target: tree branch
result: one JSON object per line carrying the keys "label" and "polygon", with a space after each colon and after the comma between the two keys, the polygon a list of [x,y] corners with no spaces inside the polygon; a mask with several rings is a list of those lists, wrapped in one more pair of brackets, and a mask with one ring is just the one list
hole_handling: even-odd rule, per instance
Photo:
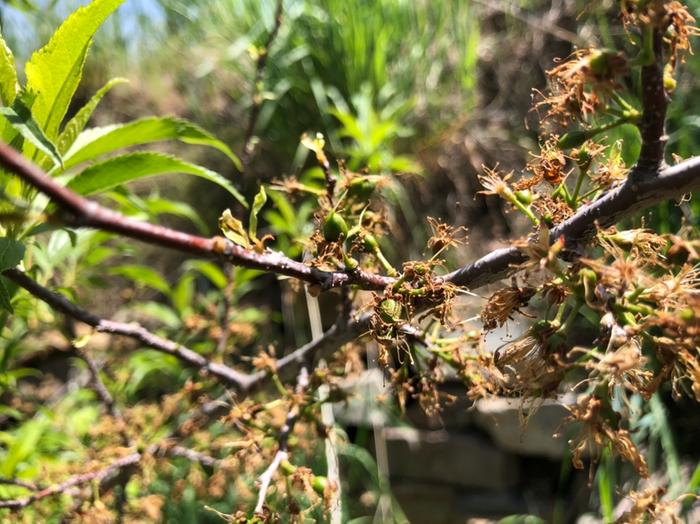
{"label": "tree branch", "polygon": [[[153,334],[137,323],[124,323],[101,318],[81,308],[61,295],[45,288],[18,269],[7,269],[1,275],[11,280],[37,298],[45,302],[54,309],[72,318],[94,327],[97,331],[131,338],[155,350],[174,356],[188,366],[200,369],[219,379],[226,385],[242,393],[247,393],[261,388],[270,376],[266,371],[260,371],[249,374],[242,373],[226,365],[212,362],[205,357],[177,343]],[[345,325],[335,324],[320,337],[300,347],[291,353],[277,360],[275,365],[276,371],[284,381],[296,375],[302,366],[311,365],[314,359],[327,357],[338,348],[360,336],[368,330],[371,314],[367,313]]]}
{"label": "tree branch", "polygon": [[29,277],[22,271],[15,269],[8,269],[1,274],[15,283],[56,310],[93,327],[100,332],[124,336],[131,338],[155,350],[174,356],[190,367],[199,368],[216,377],[228,386],[244,392],[252,385],[255,380],[252,376],[241,373],[223,364],[213,363],[203,356],[190,349],[151,333],[142,326],[136,323],[123,323],[101,318],[80,308],[62,295],[48,290]]}
{"label": "tree branch", "polygon": [[132,219],[89,200],[60,185],[52,178],[8,145],[0,143],[0,165],[12,172],[47,196],[64,211],[62,219],[67,225],[74,227],[88,227],[116,233],[148,243],[164,247],[172,248],[206,258],[220,258],[238,266],[259,269],[296,278],[320,286],[325,289],[351,284],[356,284],[366,289],[382,289],[392,282],[392,278],[359,270],[349,271],[323,271],[286,257],[282,253],[269,250],[260,253],[243,248],[222,237],[207,238],[186,233],[166,227]]}
{"label": "tree branch", "polygon": [[127,468],[137,466],[146,455],[153,455],[160,453],[167,455],[186,458],[192,462],[196,462],[208,467],[215,467],[220,461],[202,453],[177,445],[173,446],[152,444],[143,453],[135,452],[116,460],[105,467],[94,471],[75,475],[64,481],[39,490],[35,485],[28,483],[21,483],[17,481],[7,481],[10,483],[36,491],[29,496],[20,499],[0,500],[0,509],[20,510],[33,503],[49,497],[62,494],[73,488],[92,482],[98,481],[103,489],[109,489],[106,485],[110,479]]}
{"label": "tree branch", "polygon": [[643,66],[641,71],[642,97],[643,112],[639,127],[642,139],[642,146],[637,165],[645,171],[657,170],[662,164],[664,160],[664,150],[667,139],[665,132],[665,122],[668,99],[664,84],[663,35],[661,29],[649,29],[650,34],[643,37],[652,39],[653,56],[649,64]]}
{"label": "tree branch", "polygon": [[[597,226],[604,228],[613,225],[621,219],[642,211],[649,207],[672,198],[678,198],[687,193],[700,188],[700,157],[694,157],[677,165],[660,170],[655,169],[651,171],[639,165],[634,168],[626,180],[616,188],[609,191],[593,202],[583,207],[574,215],[554,228],[550,234],[550,244],[563,236],[569,252],[577,247],[579,243],[594,234]],[[472,289],[496,282],[517,271],[519,265],[526,261],[526,254],[514,247],[509,247],[496,250],[476,261],[444,276],[442,280]]]}
{"label": "tree branch", "polygon": [[21,499],[7,500],[0,500],[0,508],[17,510],[22,509],[37,501],[41,500],[48,497],[64,493],[70,489],[93,481],[101,481],[125,468],[138,464],[144,456],[140,453],[133,453],[122,458],[116,460],[106,467],[95,471],[76,475],[59,484],[55,484],[46,488],[36,492],[29,496]]}
{"label": "tree branch", "polygon": [[263,509],[268,489],[271,482],[281,463],[288,458],[288,442],[295,425],[301,409],[300,402],[309,384],[309,375],[306,367],[302,366],[298,374],[293,403],[286,417],[285,422],[281,429],[278,438],[278,449],[269,466],[259,477],[260,487],[256,506],[254,512],[256,514],[263,514]]}

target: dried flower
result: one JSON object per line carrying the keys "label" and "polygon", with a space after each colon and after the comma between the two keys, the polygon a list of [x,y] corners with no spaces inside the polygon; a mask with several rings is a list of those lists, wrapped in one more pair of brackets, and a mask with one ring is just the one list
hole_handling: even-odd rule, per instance
{"label": "dried flower", "polygon": [[516,284],[496,292],[491,296],[481,312],[480,316],[485,330],[489,331],[501,326],[510,319],[513,313],[518,310],[529,302],[535,292],[535,288],[529,287],[520,288]]}

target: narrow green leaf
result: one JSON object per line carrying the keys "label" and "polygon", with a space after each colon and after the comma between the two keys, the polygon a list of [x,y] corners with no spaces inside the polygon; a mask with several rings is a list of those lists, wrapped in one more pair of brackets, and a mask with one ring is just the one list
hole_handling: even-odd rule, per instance
{"label": "narrow green leaf", "polygon": [[155,270],[147,266],[132,264],[126,264],[110,268],[109,273],[113,275],[118,275],[131,280],[140,286],[145,286],[156,290],[166,295],[170,294],[170,286],[166,280]]}
{"label": "narrow green leaf", "polygon": [[66,169],[78,164],[120,149],[132,146],[167,140],[177,140],[188,144],[210,146],[222,152],[241,170],[240,161],[228,146],[200,127],[183,119],[171,117],[149,117],[128,123],[88,129],[79,135],[75,142],[66,155]]}
{"label": "narrow green leaf", "polygon": [[23,258],[25,249],[23,244],[13,239],[4,237],[0,239],[0,271],[13,268],[21,262]]}
{"label": "narrow green leaf", "polygon": [[115,157],[90,167],[81,172],[68,183],[68,187],[79,194],[88,195],[102,192],[128,182],[150,176],[168,173],[182,173],[200,177],[215,183],[226,190],[245,207],[248,207],[247,202],[234,186],[220,174],[197,165],[189,163],[172,156],[153,152],[140,152]]}
{"label": "narrow green leaf", "polygon": [[228,280],[222,269],[212,262],[200,260],[190,260],[184,266],[189,270],[196,271],[200,273],[208,279],[213,284],[218,288],[222,290],[226,287]]}
{"label": "narrow green leaf", "polygon": [[62,165],[62,159],[56,147],[44,133],[33,117],[31,111],[24,102],[21,97],[17,97],[11,107],[0,107],[0,113],[18,133],[50,158],[55,165]]}
{"label": "narrow green leaf", "polygon": [[65,154],[73,144],[80,133],[82,132],[97,106],[110,89],[119,84],[129,82],[124,78],[113,78],[93,95],[92,97],[64,127],[57,141],[57,146],[60,153]]}
{"label": "narrow green leaf", "polygon": [[193,274],[185,274],[172,291],[170,298],[174,306],[181,316],[185,316],[185,314],[192,310],[194,300],[195,288],[195,280]]}
{"label": "narrow green leaf", "polygon": [[27,89],[37,93],[37,98],[32,110],[34,117],[50,139],[55,139],[58,134],[58,128],[65,115],[82,76],[82,71],[88,49],[93,35],[108,16],[118,8],[124,0],[95,0],[86,6],[79,8],[65,20],[53,35],[47,45],[33,54],[25,67],[27,82]]}
{"label": "narrow green leaf", "polygon": [[10,106],[13,104],[18,88],[17,76],[14,59],[12,52],[0,33],[0,100],[4,106]]}
{"label": "narrow green leaf", "polygon": [[251,210],[249,218],[249,236],[252,240],[257,238],[257,233],[258,215],[260,211],[267,201],[267,197],[264,186],[261,185],[258,193],[255,197]]}
{"label": "narrow green leaf", "polygon": [[139,302],[133,306],[133,310],[138,313],[142,314],[162,322],[167,327],[175,329],[181,327],[182,322],[178,314],[170,307],[160,303],[150,301],[148,302]]}

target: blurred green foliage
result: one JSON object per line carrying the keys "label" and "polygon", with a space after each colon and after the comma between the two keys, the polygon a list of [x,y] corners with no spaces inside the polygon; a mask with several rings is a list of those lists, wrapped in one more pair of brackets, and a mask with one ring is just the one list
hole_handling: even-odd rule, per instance
{"label": "blurred green foliage", "polygon": [[[476,110],[478,103],[478,48],[482,32],[474,6],[462,0],[435,2],[420,0],[285,0],[283,24],[270,50],[261,48],[274,26],[274,0],[164,0],[141,4],[131,1],[107,21],[85,70],[87,76],[66,110],[80,129],[63,137],[82,147],[82,156],[65,146],[57,127],[63,116],[37,115],[39,132],[28,118],[21,119],[22,105],[13,106],[23,130],[2,123],[5,140],[27,141],[26,152],[58,176],[75,166],[74,176],[84,167],[91,179],[102,169],[104,181],[91,188],[128,216],[152,220],[180,220],[204,234],[215,232],[194,201],[183,202],[150,186],[136,193],[119,186],[128,180],[114,180],[113,159],[105,156],[130,145],[153,145],[166,139],[211,146],[223,153],[213,166],[227,176],[237,172],[236,152],[244,143],[245,118],[256,95],[262,98],[262,108],[255,130],[258,152],[247,178],[274,178],[283,171],[298,174],[301,182],[317,188],[322,184],[319,168],[309,168],[308,153],[299,143],[301,132],[324,132],[335,156],[346,160],[348,168],[378,173],[412,172],[431,176],[414,153],[424,140],[442,136],[451,123],[429,117],[451,111],[456,120]],[[189,262],[152,267],[132,246],[99,232],[37,229],[7,231],[28,242],[37,276],[72,298],[89,302],[78,290],[118,279],[143,300],[134,311],[165,336],[175,338],[207,356],[218,352],[201,317],[224,314],[224,321],[243,324],[251,331],[234,333],[228,345],[246,356],[278,335],[263,329],[271,317],[280,330],[281,313],[261,309],[253,299],[263,284],[260,272],[230,269],[210,262]],[[89,431],[100,411],[93,393],[82,387],[30,415],[7,405],[0,412],[8,421],[0,435],[0,475],[31,481],[40,473],[40,465],[83,460],[90,446]],[[21,365],[22,357],[36,350],[25,340],[39,325],[55,327],[69,343],[73,340],[56,314],[24,295],[14,295],[12,304],[20,320],[11,320],[7,312],[1,312],[0,392],[13,392],[20,380],[37,377],[43,371]],[[142,350],[126,358],[115,356],[121,374],[106,382],[120,400],[132,402],[177,391],[194,375],[169,356]],[[1,2],[0,26],[22,70],[31,50],[44,41],[77,2],[37,2]],[[303,240],[313,233],[314,195],[297,200],[273,189],[261,214],[260,230],[276,235],[276,247],[293,257],[303,256]],[[697,114],[699,59],[690,56],[669,112],[669,150],[684,157],[700,149],[700,118]],[[657,466],[669,472],[675,493],[683,489],[677,473],[679,457],[663,406],[656,398],[637,423],[639,440],[649,438],[660,456]],[[176,165],[162,152],[150,151],[135,159],[147,174],[185,170],[216,182],[229,193],[220,198],[250,202],[250,180],[240,191],[213,171],[182,160]],[[175,522],[218,522],[191,484],[187,483],[175,502],[166,506],[163,519]],[[357,483],[379,495],[385,490],[370,454],[350,444],[340,452]],[[147,487],[131,481],[125,489],[134,496],[148,492],[172,498],[174,483],[191,475],[193,466],[183,459]],[[132,64],[140,83],[134,88],[116,88],[119,104],[90,108],[89,99],[115,75],[127,74]],[[128,124],[94,127],[80,138],[79,134],[91,116],[111,122],[144,115],[152,106],[190,117],[214,134],[172,117],[152,117]],[[600,508],[609,518],[615,501],[615,465],[605,457],[597,477]],[[411,226],[421,221],[399,182],[384,189],[385,198],[400,208]],[[652,214],[659,229],[675,230],[681,223],[677,207],[663,205]],[[236,505],[236,490],[231,487],[213,506],[223,512]],[[261,85],[251,85],[259,53],[269,54]],[[230,282],[233,313],[220,310],[219,297]],[[7,197],[18,198],[27,191],[3,177]],[[1,486],[0,498],[23,495],[21,488]],[[177,95],[172,102],[161,83],[167,77]],[[118,89],[137,91],[132,107],[124,105],[134,93],[118,95]],[[690,204],[694,217],[700,216],[700,203],[694,198]],[[687,489],[697,493],[700,475],[696,474]],[[33,213],[45,208],[47,202],[33,199]],[[536,522],[535,517],[515,517],[508,522]],[[700,1],[688,2],[700,18]],[[117,298],[110,305],[121,307],[129,299]],[[188,320],[192,324],[185,335],[182,328]],[[109,271],[95,269],[107,262]]]}

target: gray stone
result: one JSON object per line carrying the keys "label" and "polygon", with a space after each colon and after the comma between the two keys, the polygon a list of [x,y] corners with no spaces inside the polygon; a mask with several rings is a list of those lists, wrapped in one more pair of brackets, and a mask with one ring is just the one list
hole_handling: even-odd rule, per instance
{"label": "gray stone", "polygon": [[384,425],[388,423],[387,414],[389,407],[384,403],[393,401],[393,394],[381,371],[375,369],[366,371],[360,376],[351,380],[346,380],[339,386],[348,396],[348,401],[333,403],[334,415],[339,423],[344,426],[370,427],[374,425]]}
{"label": "gray stone", "polygon": [[392,493],[411,524],[451,524],[455,502],[455,490],[449,486],[440,486],[430,483],[410,482],[394,482],[391,486]]}
{"label": "gray stone", "polygon": [[480,399],[476,402],[474,420],[476,425],[488,433],[498,445],[507,450],[517,454],[533,456],[540,456],[556,459],[562,459],[566,453],[567,443],[565,438],[554,438],[554,434],[561,429],[563,420],[568,416],[568,412],[561,401],[546,400],[528,417],[526,425],[523,425],[523,418],[521,414],[523,406],[520,400],[501,398]]}
{"label": "gray stone", "polygon": [[444,484],[448,484],[464,488],[500,489],[515,485],[518,480],[518,465],[513,456],[503,452],[480,436],[439,431],[423,431],[405,427],[394,427],[385,429],[386,441],[392,478],[416,480]]}

